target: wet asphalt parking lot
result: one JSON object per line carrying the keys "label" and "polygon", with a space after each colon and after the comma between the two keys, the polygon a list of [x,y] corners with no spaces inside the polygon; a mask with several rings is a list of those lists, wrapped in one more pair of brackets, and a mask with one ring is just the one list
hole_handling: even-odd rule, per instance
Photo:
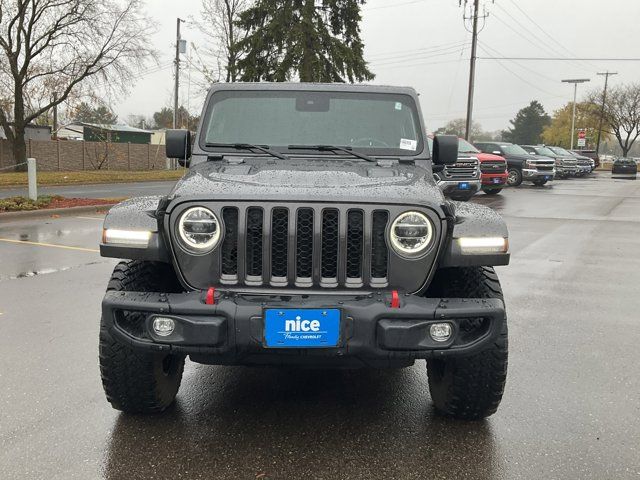
{"label": "wet asphalt parking lot", "polygon": [[214,367],[188,363],[175,406],[160,416],[128,416],[111,409],[103,396],[97,362],[97,343],[101,298],[115,261],[101,258],[96,250],[102,228],[100,215],[0,221],[0,479],[77,479],[199,478],[282,479],[297,478],[607,479],[640,478],[640,181],[613,180],[605,173],[592,178],[557,181],[543,189],[525,186],[494,197],[478,194],[474,200],[500,211],[509,225],[512,265],[498,269],[506,297],[510,332],[510,366],[506,392],[499,413],[482,422],[460,422],[437,417],[430,404],[424,362],[399,371],[341,371]]}

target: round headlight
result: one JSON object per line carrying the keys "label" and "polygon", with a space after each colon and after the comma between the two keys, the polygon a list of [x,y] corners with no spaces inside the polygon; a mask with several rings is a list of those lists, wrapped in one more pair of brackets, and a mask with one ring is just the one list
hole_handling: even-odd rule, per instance
{"label": "round headlight", "polygon": [[407,257],[415,257],[420,255],[429,245],[433,236],[433,227],[431,222],[425,214],[414,211],[410,211],[401,214],[396,218],[391,227],[390,232],[391,245],[399,255]]}
{"label": "round headlight", "polygon": [[203,207],[194,207],[185,211],[180,218],[178,225],[178,231],[180,239],[185,247],[192,252],[200,253],[204,253],[213,249],[217,244],[220,238],[221,232],[220,224],[214,213],[208,209]]}

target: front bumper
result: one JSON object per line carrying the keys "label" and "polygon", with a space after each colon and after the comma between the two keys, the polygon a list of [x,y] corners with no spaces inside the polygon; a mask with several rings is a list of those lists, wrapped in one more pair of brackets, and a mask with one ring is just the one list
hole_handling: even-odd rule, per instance
{"label": "front bumper", "polygon": [[[505,320],[505,305],[500,299],[448,299],[401,295],[399,308],[391,308],[391,292],[379,292],[360,295],[347,294],[287,295],[238,295],[229,292],[217,298],[214,305],[205,304],[203,292],[175,294],[131,292],[107,292],[102,303],[103,322],[114,339],[138,351],[189,354],[193,360],[204,363],[230,365],[286,365],[354,367],[364,366],[389,367],[409,366],[416,359],[471,355],[485,348],[497,338]],[[264,308],[337,308],[341,310],[340,335],[337,348],[265,348],[263,314]],[[153,332],[151,324],[155,315],[172,318],[176,324],[174,332],[166,337],[160,337]],[[429,333],[431,323],[450,322],[454,333],[448,341],[440,343],[433,340]]]}
{"label": "front bumper", "polygon": [[[480,190],[480,182],[479,178],[474,180],[450,180],[438,181],[438,186],[446,197],[456,200],[461,199],[467,199],[471,197]],[[467,187],[462,189],[461,186]]]}
{"label": "front bumper", "polygon": [[556,169],[548,170],[547,171],[535,169],[526,168],[522,170],[523,178],[525,180],[530,180],[528,181],[537,180],[542,180],[544,179],[549,180],[553,180],[555,177],[557,172]]}
{"label": "front bumper", "polygon": [[481,175],[481,184],[483,189],[502,188],[507,184],[508,175],[505,171],[505,173],[497,174],[489,173]]}
{"label": "front bumper", "polygon": [[557,176],[561,177],[565,177],[569,176],[576,175],[578,168],[574,166],[573,167],[557,166],[556,167],[556,172]]}

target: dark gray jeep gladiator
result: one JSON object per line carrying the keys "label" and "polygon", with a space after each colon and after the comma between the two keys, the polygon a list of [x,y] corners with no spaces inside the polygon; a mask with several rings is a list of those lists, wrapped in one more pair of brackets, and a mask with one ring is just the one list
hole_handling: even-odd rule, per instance
{"label": "dark gray jeep gladiator", "polygon": [[107,398],[114,408],[127,412],[161,412],[173,403],[179,388],[186,356],[196,363],[223,365],[402,368],[426,358],[430,396],[438,412],[458,418],[477,419],[493,414],[501,401],[507,374],[507,322],[502,292],[493,266],[509,264],[507,226],[497,214],[483,206],[446,200],[434,180],[433,172],[457,161],[458,139],[445,135],[434,139],[432,156],[426,145],[425,128],[416,92],[410,88],[332,84],[218,84],[209,91],[194,142],[189,131],[167,131],[167,154],[189,168],[168,196],[132,198],[113,207],[105,218],[100,254],[125,260],[115,267],[102,304],[99,356],[102,380]]}

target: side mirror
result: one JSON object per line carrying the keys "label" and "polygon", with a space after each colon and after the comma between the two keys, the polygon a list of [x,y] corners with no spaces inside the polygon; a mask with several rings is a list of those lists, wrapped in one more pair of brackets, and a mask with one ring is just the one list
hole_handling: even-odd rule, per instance
{"label": "side mirror", "polygon": [[169,158],[173,158],[178,159],[179,164],[182,166],[188,166],[191,155],[191,132],[188,130],[166,130],[166,156]]}
{"label": "side mirror", "polygon": [[458,157],[458,137],[454,135],[435,135],[433,141],[433,151],[432,156],[434,165],[447,165],[456,164]]}

